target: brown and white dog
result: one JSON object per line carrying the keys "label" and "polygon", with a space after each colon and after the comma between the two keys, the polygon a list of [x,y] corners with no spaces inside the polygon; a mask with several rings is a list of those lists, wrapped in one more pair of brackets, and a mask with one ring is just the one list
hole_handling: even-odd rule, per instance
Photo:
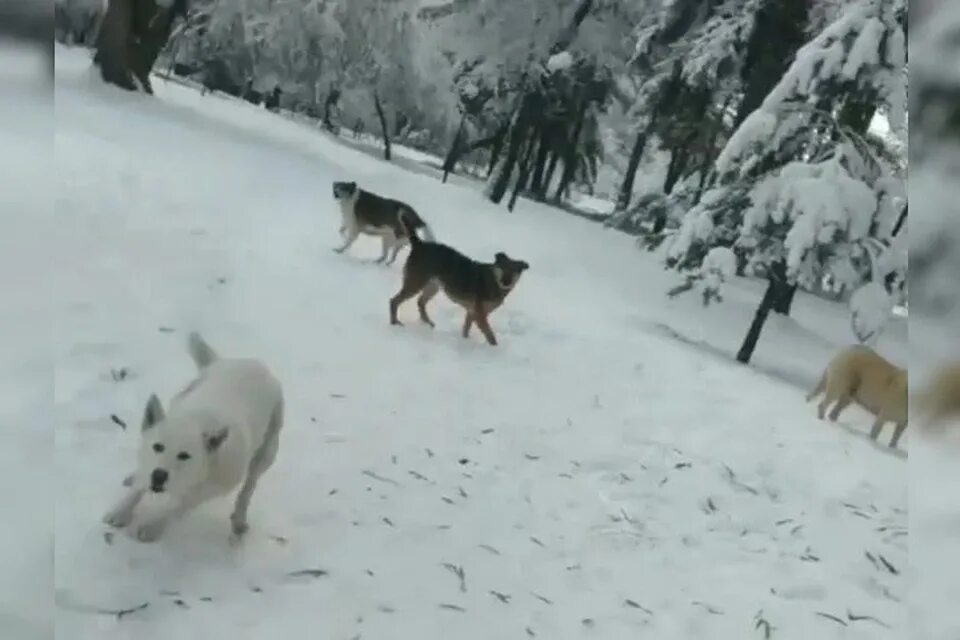
{"label": "brown and white dog", "polygon": [[417,302],[421,320],[433,328],[434,324],[427,313],[426,305],[442,289],[451,300],[463,307],[466,313],[462,331],[463,338],[468,337],[472,326],[475,322],[490,345],[496,345],[497,341],[487,317],[502,304],[529,266],[528,262],[513,259],[502,252],[496,253],[493,263],[480,263],[469,258],[449,246],[431,241],[423,241],[410,229],[408,233],[411,245],[411,250],[404,267],[402,288],[389,302],[391,324],[400,325],[397,315],[398,308],[405,301],[419,294]]}
{"label": "brown and white dog", "polygon": [[890,421],[896,425],[890,444],[894,449],[907,425],[908,415],[908,384],[907,371],[890,363],[870,348],[862,345],[855,345],[841,350],[828,364],[817,385],[807,396],[808,403],[823,392],[824,396],[818,407],[818,416],[822,421],[829,406],[835,404],[829,415],[830,421],[836,421],[842,411],[854,401],[876,417],[870,433],[871,439],[877,439],[884,424]]}
{"label": "brown and white dog", "polygon": [[[408,233],[415,234],[417,230],[422,230],[425,239],[432,242],[435,238],[431,229],[412,207],[400,201],[383,197],[359,188],[356,182],[333,182],[333,197],[338,202],[342,216],[341,234],[345,243],[334,250],[338,253],[342,253],[352,245],[361,234],[380,236],[382,241],[382,254],[376,262],[390,264],[394,262],[400,249],[409,242]],[[407,227],[401,222],[401,216],[408,217],[412,230],[408,231]],[[392,250],[392,254],[387,261],[387,256]]]}

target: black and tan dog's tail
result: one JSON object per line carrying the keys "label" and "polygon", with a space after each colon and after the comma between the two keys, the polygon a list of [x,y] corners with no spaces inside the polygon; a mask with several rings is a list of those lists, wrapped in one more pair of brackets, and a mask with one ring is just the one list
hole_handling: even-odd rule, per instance
{"label": "black and tan dog's tail", "polygon": [[[423,222],[418,217],[411,209],[403,209],[399,215],[400,221],[409,239],[411,246],[411,250],[415,249],[425,241],[431,242],[435,242],[435,237],[429,227]],[[422,226],[424,230],[424,235],[425,239],[421,239],[417,233],[417,226]]]}

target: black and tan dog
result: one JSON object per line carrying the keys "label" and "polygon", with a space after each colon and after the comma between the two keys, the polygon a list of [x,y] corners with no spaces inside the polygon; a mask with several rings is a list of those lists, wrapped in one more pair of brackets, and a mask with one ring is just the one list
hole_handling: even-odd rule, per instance
{"label": "black and tan dog", "polygon": [[392,249],[392,255],[386,264],[393,264],[399,251],[408,241],[408,229],[399,219],[403,215],[410,219],[414,235],[417,230],[422,230],[425,239],[432,241],[435,239],[431,229],[412,207],[400,201],[382,197],[359,188],[356,182],[333,182],[333,196],[340,206],[342,221],[340,232],[344,239],[344,244],[334,250],[339,254],[350,247],[361,234],[379,236],[382,240],[382,255],[376,262],[384,262]]}
{"label": "black and tan dog", "polygon": [[[465,316],[462,332],[464,338],[468,337],[472,326],[475,322],[490,345],[496,345],[497,341],[488,321],[488,316],[499,307],[518,282],[523,272],[529,268],[528,262],[512,259],[501,251],[496,254],[493,263],[480,263],[469,258],[447,245],[419,239],[412,230],[406,234],[410,237],[411,250],[404,267],[402,288],[390,301],[390,322],[394,325],[401,325],[396,313],[402,303],[419,294],[417,302],[421,319],[430,326],[435,326],[427,313],[426,307],[430,300],[442,289],[449,298],[464,308]],[[407,225],[407,215],[400,218]]]}

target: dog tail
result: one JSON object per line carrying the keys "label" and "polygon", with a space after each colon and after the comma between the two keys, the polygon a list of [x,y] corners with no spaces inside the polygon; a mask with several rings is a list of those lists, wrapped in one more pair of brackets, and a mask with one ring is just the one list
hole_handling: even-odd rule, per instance
{"label": "dog tail", "polygon": [[433,241],[433,234],[425,224],[417,215],[414,211],[404,208],[399,215],[400,221],[410,241],[411,250],[415,249],[422,244],[423,240],[417,235],[417,230],[418,223],[426,228],[425,235],[429,241]]}
{"label": "dog tail", "polygon": [[218,359],[218,355],[207,343],[198,332],[191,332],[188,339],[188,349],[191,357],[194,361],[198,368],[202,370]]}
{"label": "dog tail", "polygon": [[824,371],[819,380],[815,388],[807,394],[806,401],[809,402],[822,393],[826,387],[827,379],[827,373],[828,372]]}

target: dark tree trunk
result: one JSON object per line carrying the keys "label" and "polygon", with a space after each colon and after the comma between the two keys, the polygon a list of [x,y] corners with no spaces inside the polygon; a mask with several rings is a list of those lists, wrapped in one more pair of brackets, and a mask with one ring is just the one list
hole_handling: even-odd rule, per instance
{"label": "dark tree trunk", "polygon": [[391,142],[387,122],[381,101],[380,100],[378,92],[374,90],[374,101],[375,107],[380,124],[384,143],[384,159],[387,161],[391,161]]}
{"label": "dark tree trunk", "polygon": [[501,127],[495,135],[492,145],[491,156],[488,166],[487,173],[487,178],[490,177],[498,162],[505,142],[507,132],[509,128],[509,124]]}
{"label": "dark tree trunk", "polygon": [[770,265],[768,276],[768,285],[744,340],[736,356],[736,360],[745,364],[749,362],[754,352],[766,321],[771,311],[779,305],[781,300],[789,291],[790,286],[787,282],[786,275],[786,263],[781,260]]}
{"label": "dark tree trunk", "polygon": [[534,149],[537,145],[535,140],[531,139],[521,161],[519,175],[508,203],[508,211],[513,211],[517,200],[521,192],[526,188],[526,184],[530,176],[533,160],[533,153]]}
{"label": "dark tree trunk", "polygon": [[506,156],[503,163],[492,177],[494,181],[490,191],[489,200],[496,204],[500,203],[505,195],[515,168],[520,159],[521,152],[529,134],[529,112],[532,101],[532,95],[527,95],[522,98],[517,115],[510,130]]}
{"label": "dark tree trunk", "polygon": [[577,108],[575,125],[572,134],[569,139],[564,150],[563,166],[563,170],[560,181],[554,195],[554,202],[560,202],[575,174],[577,166],[577,152],[579,139],[584,123],[586,115],[586,104],[582,104]]}
{"label": "dark tree trunk", "polygon": [[632,198],[633,188],[637,171],[645,149],[648,135],[648,131],[646,128],[641,130],[637,133],[629,159],[624,179],[620,188],[616,204],[616,211],[625,211],[629,206]]}
{"label": "dark tree trunk", "polygon": [[453,172],[460,154],[460,149],[462,145],[462,140],[465,124],[466,114],[463,114],[461,118],[457,132],[445,159],[443,165],[443,172],[442,183],[446,183],[449,173]]}
{"label": "dark tree trunk", "polygon": [[186,7],[184,2],[175,2],[168,8],[158,6],[154,0],[109,0],[96,40],[94,62],[106,82],[131,91],[140,89],[149,94],[153,94],[149,76],[160,52],[167,43],[176,17],[184,15]]}
{"label": "dark tree trunk", "polygon": [[671,158],[665,179],[663,190],[665,194],[669,195],[681,178],[686,170],[689,159],[689,154],[685,146],[678,146],[672,150]]}
{"label": "dark tree trunk", "polygon": [[331,118],[333,108],[338,105],[340,96],[340,91],[331,87],[331,90],[324,102],[323,124],[325,129],[330,132],[336,131]]}
{"label": "dark tree trunk", "polygon": [[553,150],[550,154],[550,159],[547,168],[542,187],[544,194],[544,199],[546,199],[546,195],[552,182],[555,171],[559,163],[559,153]]}
{"label": "dark tree trunk", "polygon": [[894,228],[892,232],[892,236],[896,237],[900,232],[903,228],[906,222],[908,213],[908,206],[909,205],[905,204],[902,209]]}
{"label": "dark tree trunk", "polygon": [[789,316],[791,311],[793,302],[797,291],[797,286],[795,285],[790,285],[783,291],[781,296],[777,300],[773,308],[774,312],[785,316]]}
{"label": "dark tree trunk", "polygon": [[534,163],[532,178],[530,189],[532,194],[535,199],[542,202],[546,199],[548,185],[544,180],[550,148],[549,142],[550,136],[548,127],[541,127],[538,149]]}

